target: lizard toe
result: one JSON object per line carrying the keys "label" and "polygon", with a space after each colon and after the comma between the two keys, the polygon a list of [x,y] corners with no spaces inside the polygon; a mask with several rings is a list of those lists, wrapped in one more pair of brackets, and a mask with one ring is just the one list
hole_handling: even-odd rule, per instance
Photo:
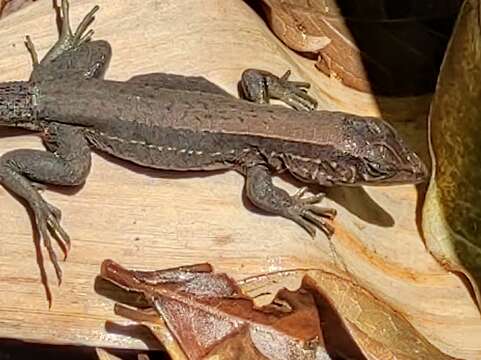
{"label": "lizard toe", "polygon": [[92,23],[95,19],[95,13],[99,10],[99,6],[97,5],[92,8],[90,12],[86,15],[78,26],[73,36],[73,43],[74,47],[78,47],[82,44],[90,40],[94,33],[94,30],[92,29],[87,30]]}
{"label": "lizard toe", "polygon": [[57,255],[53,246],[51,238],[54,237],[60,245],[64,253],[64,259],[66,258],[71,244],[70,237],[62,227],[60,224],[61,212],[58,208],[46,202],[44,202],[34,208],[36,227],[39,233],[41,242],[46,249],[52,264],[55,270],[59,285],[61,284],[62,278],[62,272]]}
{"label": "lizard toe", "polygon": [[306,82],[290,81],[283,78],[278,80],[277,88],[279,88],[278,92],[280,93],[280,99],[285,102],[291,106],[296,110],[301,111],[312,111],[316,109],[318,104],[316,100],[308,94],[306,89],[310,88],[310,84]]}
{"label": "lizard toe", "polygon": [[316,227],[311,223],[303,218],[301,215],[297,214],[291,214],[290,216],[286,217],[292,220],[299,225],[305,230],[307,231],[312,238],[314,238],[316,234]]}
{"label": "lizard toe", "polygon": [[295,194],[291,196],[291,204],[286,209],[284,216],[294,221],[301,226],[314,238],[317,229],[319,229],[329,238],[333,235],[335,230],[333,225],[329,222],[334,219],[337,213],[335,209],[326,207],[322,207],[314,204],[319,203],[324,198],[325,194],[321,193],[303,198],[306,188],[300,188]]}
{"label": "lizard toe", "polygon": [[61,210],[55,206],[51,204],[47,203],[48,209],[49,207],[49,212],[54,216],[57,221],[60,221],[62,216]]}
{"label": "lizard toe", "polygon": [[280,96],[281,100],[288,104],[296,110],[299,111],[313,111],[317,106],[317,101],[313,98],[309,96],[306,92],[298,88],[293,87],[289,87],[285,89],[283,96]]}
{"label": "lizard toe", "polygon": [[332,237],[332,234],[333,236],[335,230],[333,226],[328,222],[324,219],[315,215],[311,212],[311,211],[307,210],[303,212],[304,219],[305,218],[312,223],[318,228],[324,232],[328,238]]}
{"label": "lizard toe", "polygon": [[304,207],[306,208],[305,209],[317,215],[330,219],[334,219],[337,214],[337,210],[333,208],[322,207],[314,205],[308,205]]}
{"label": "lizard toe", "polygon": [[62,276],[62,272],[61,268],[59,264],[58,258],[52,244],[51,239],[48,228],[48,223],[42,214],[36,217],[36,223],[38,231],[39,232],[41,241],[46,249],[49,256],[51,262],[54,267],[58,282],[59,286],[61,284]]}
{"label": "lizard toe", "polygon": [[310,205],[315,204],[320,202],[324,199],[325,195],[325,193],[320,193],[307,197],[301,197],[297,199],[297,204],[300,205]]}

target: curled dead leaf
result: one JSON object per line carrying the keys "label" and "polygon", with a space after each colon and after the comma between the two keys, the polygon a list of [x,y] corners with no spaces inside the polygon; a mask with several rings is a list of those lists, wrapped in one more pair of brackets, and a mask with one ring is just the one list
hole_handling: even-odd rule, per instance
{"label": "curled dead leaf", "polygon": [[423,210],[423,226],[427,247],[440,263],[449,270],[462,272],[468,277],[473,287],[479,308],[481,308],[481,168],[481,4],[476,0],[470,0],[465,2],[462,8],[443,62],[429,118],[430,146],[433,163],[433,171]]}
{"label": "curled dead leaf", "polygon": [[35,1],[37,0],[0,0],[0,18],[4,18],[6,16]]}
{"label": "curled dead leaf", "polygon": [[314,289],[327,300],[343,320],[346,328],[367,359],[410,359],[414,360],[445,359],[454,359],[443,353],[429,342],[426,338],[417,331],[405,317],[386,303],[377,298],[373,294],[349,280],[340,277],[331,273],[320,271],[309,271],[304,282],[304,287]]}
{"label": "curled dead leaf", "polygon": [[257,297],[263,295],[267,297],[276,292],[281,284],[289,283],[291,287],[295,284],[299,287],[311,292],[316,298],[320,314],[325,345],[328,351],[344,358],[353,359],[401,359],[405,360],[432,359],[455,359],[443,353],[429,342],[423,335],[419,333],[403,315],[362,287],[354,283],[351,279],[323,270],[308,270],[302,271],[281,272],[263,275],[246,279],[239,283],[245,292],[250,296]]}
{"label": "curled dead leaf", "polygon": [[[188,359],[330,359],[334,356],[357,359],[454,359],[440,351],[430,343],[400,314],[366,290],[355,284],[350,280],[328,272],[319,270],[280,272],[247,279],[238,284],[224,274],[215,273],[205,264],[174,269],[146,272],[126,270],[109,259],[102,264],[101,277],[131,291],[141,292],[150,302],[151,309],[132,309],[116,304],[116,314],[145,323],[151,317],[150,323],[157,323],[161,317],[176,339]],[[302,281],[295,291],[279,288],[279,284],[289,283],[293,279]],[[271,294],[268,304],[255,306],[253,299]]]}
{"label": "curled dead leaf", "polygon": [[216,358],[221,359],[329,359],[323,345],[319,318],[312,294],[305,291],[292,292],[285,290],[279,292],[275,300],[270,304],[259,308],[255,307],[252,299],[244,295],[236,283],[224,274],[213,273],[209,265],[204,264],[187,267],[155,271],[129,271],[109,259],[102,263],[101,276],[127,290],[142,293],[151,305],[151,309],[132,309],[117,305],[116,313],[136,320],[156,322],[155,317],[151,318],[153,309],[165,322],[188,359]]}
{"label": "curled dead leaf", "polygon": [[273,32],[289,47],[300,52],[309,52],[318,54],[317,66],[320,71],[350,87],[361,91],[390,96],[407,96],[424,94],[434,89],[437,75],[451,27],[461,3],[460,0],[426,1],[406,1],[400,2],[380,0],[354,1],[319,0],[314,1],[300,0],[263,0],[265,16]]}

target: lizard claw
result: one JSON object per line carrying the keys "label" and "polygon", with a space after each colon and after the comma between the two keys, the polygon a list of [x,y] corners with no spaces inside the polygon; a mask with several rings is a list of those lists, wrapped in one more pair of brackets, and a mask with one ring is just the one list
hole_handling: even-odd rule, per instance
{"label": "lizard claw", "polygon": [[321,207],[315,204],[320,202],[324,198],[325,194],[321,193],[304,198],[303,196],[307,188],[303,187],[296,192],[291,198],[292,204],[285,209],[283,216],[294,221],[302,227],[313,237],[315,236],[317,227],[326,234],[330,238],[333,234],[335,230],[334,227],[326,220],[333,220],[337,213],[335,209],[331,208]]}
{"label": "lizard claw", "polygon": [[95,19],[95,14],[99,9],[99,5],[95,5],[91,10],[84,18],[78,26],[73,36],[73,47],[77,47],[86,42],[90,41],[94,33],[94,29],[90,29],[85,33],[87,29]]}
{"label": "lizard claw", "polygon": [[[79,48],[83,44],[91,40],[94,33],[92,29],[87,30],[95,19],[95,14],[99,9],[98,5],[94,6],[90,12],[85,16],[76,29],[75,33],[72,32],[69,15],[69,0],[62,0],[61,5],[61,11],[60,18],[61,26],[59,38],[55,45],[50,49],[40,63],[50,63],[63,53],[72,50]],[[33,60],[34,64],[38,64],[38,57],[34,49],[32,41],[28,37],[26,43]]]}
{"label": "lizard claw", "polygon": [[279,93],[275,95],[277,97],[291,106],[295,109],[299,111],[310,111],[315,110],[318,104],[316,100],[307,94],[307,90],[305,90],[310,88],[310,84],[306,82],[294,81],[289,81],[288,79],[292,71],[288,70],[279,78],[278,83]]}
{"label": "lizard claw", "polygon": [[54,205],[47,203],[49,210],[58,222],[60,222],[62,216],[61,211],[61,210],[54,206]]}
{"label": "lizard claw", "polygon": [[95,19],[94,15],[99,9],[98,5],[94,6],[91,10],[83,19],[78,26],[76,30],[73,34],[71,29],[69,15],[69,4],[68,0],[62,0],[61,7],[61,21],[62,25],[61,32],[59,38],[59,43],[61,43],[66,50],[68,50],[79,47],[83,43],[90,40],[94,32],[91,28],[86,34],[85,32],[88,28]]}
{"label": "lizard claw", "polygon": [[64,258],[65,260],[71,245],[70,238],[64,229],[60,226],[61,211],[54,206],[44,201],[37,206],[33,208],[37,229],[39,233],[41,241],[47,250],[50,260],[54,267],[59,285],[61,284],[62,276],[62,271],[59,264],[58,259],[52,244],[50,234],[60,243],[64,251]]}

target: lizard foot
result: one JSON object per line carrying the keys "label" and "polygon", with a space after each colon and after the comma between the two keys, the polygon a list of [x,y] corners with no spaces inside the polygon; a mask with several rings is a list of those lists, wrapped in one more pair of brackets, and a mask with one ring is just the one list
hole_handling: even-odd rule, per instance
{"label": "lizard foot", "polygon": [[307,89],[311,88],[308,82],[290,81],[288,79],[292,71],[288,70],[280,77],[266,71],[253,69],[247,69],[242,75],[241,83],[243,94],[247,99],[259,103],[267,103],[270,98],[279,99],[297,110],[310,111],[314,110],[317,106],[317,101],[307,94]]}
{"label": "lizard foot", "polygon": [[309,90],[310,86],[309,82],[289,81],[288,79],[292,71],[288,70],[278,79],[278,85],[283,96],[278,98],[290,105],[296,110],[313,111],[317,106],[317,101],[306,93],[308,88]]}
{"label": "lizard foot", "polygon": [[61,216],[61,211],[56,207],[44,201],[32,207],[34,214],[36,223],[36,227],[39,233],[41,241],[47,250],[50,260],[54,266],[57,278],[60,286],[62,275],[62,271],[58,262],[58,259],[53,247],[50,234],[60,243],[64,251],[64,259],[66,258],[71,244],[70,238],[60,224]]}
{"label": "lizard foot", "polygon": [[94,32],[93,28],[85,32],[89,26],[95,19],[94,15],[99,9],[98,5],[94,6],[90,12],[85,16],[78,26],[75,32],[73,33],[71,28],[69,16],[69,0],[62,0],[61,7],[61,29],[58,42],[57,42],[56,46],[59,46],[64,51],[73,49],[79,47],[81,44],[90,40]]}
{"label": "lizard foot", "polygon": [[[61,13],[60,18],[61,26],[59,38],[55,45],[50,49],[42,60],[42,63],[51,62],[64,52],[76,49],[86,42],[90,41],[94,33],[94,29],[87,30],[95,18],[95,14],[99,9],[98,5],[94,6],[90,12],[85,16],[78,26],[75,32],[72,32],[69,15],[69,0],[62,0],[61,5]],[[26,36],[26,45],[32,59],[34,66],[38,64],[38,56],[33,44],[29,36]]]}
{"label": "lizard foot", "polygon": [[304,187],[295,192],[295,194],[291,196],[292,204],[285,209],[283,216],[292,220],[301,226],[313,237],[316,235],[316,227],[323,231],[329,238],[333,235],[335,228],[326,220],[332,220],[337,214],[336,210],[332,208],[321,207],[315,204],[319,203],[326,195],[322,193],[307,197],[302,197],[307,189],[308,188]]}

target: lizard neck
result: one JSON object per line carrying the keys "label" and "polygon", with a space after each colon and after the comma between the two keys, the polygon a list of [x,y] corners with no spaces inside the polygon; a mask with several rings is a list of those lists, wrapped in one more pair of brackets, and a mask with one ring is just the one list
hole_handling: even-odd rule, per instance
{"label": "lizard neck", "polygon": [[0,126],[20,127],[33,130],[39,130],[40,125],[37,119],[35,108],[35,102],[34,87],[30,82],[22,81],[16,81],[12,82],[8,82],[0,83]]}

